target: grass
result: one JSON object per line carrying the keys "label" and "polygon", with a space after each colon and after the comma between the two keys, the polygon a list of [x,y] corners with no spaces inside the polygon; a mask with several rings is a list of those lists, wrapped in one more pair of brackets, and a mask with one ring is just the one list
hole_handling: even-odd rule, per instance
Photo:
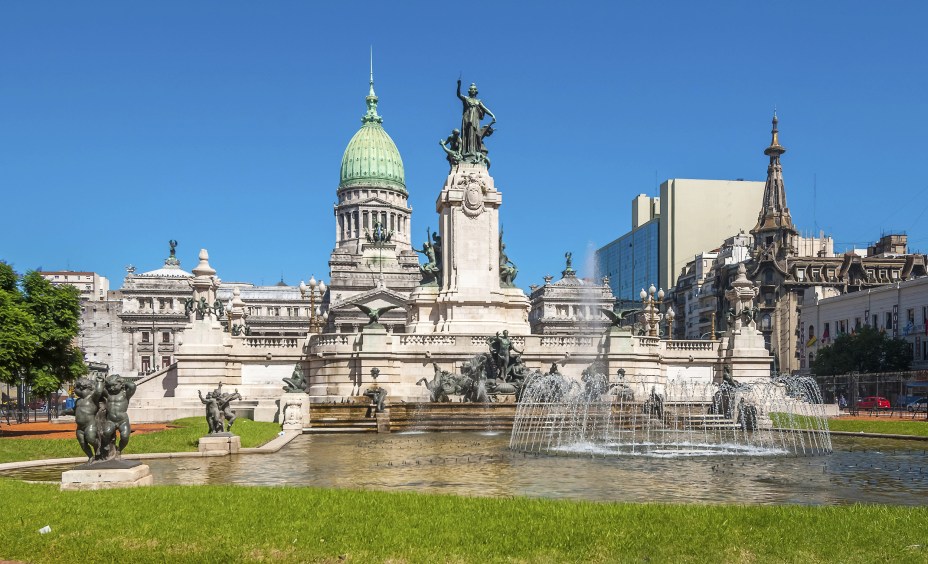
{"label": "grass", "polygon": [[[408,493],[228,486],[167,486],[91,492],[59,492],[57,486],[0,479],[0,496],[5,502],[0,517],[0,558],[36,562],[218,562],[237,561],[330,562],[758,562],[925,562],[928,558],[928,512],[925,508],[865,505],[826,507],[792,506],[723,506],[595,503],[531,499],[472,498]],[[37,530],[48,524],[53,531],[41,536]]]}
{"label": "grass", "polygon": [[[165,430],[143,435],[133,435],[125,451],[126,454],[197,451],[197,439],[207,434],[208,430],[205,417],[191,417],[176,420]],[[84,456],[75,438],[59,439],[36,439],[0,438],[0,463],[27,460]],[[273,439],[281,429],[278,423],[258,422],[241,418],[236,420],[232,430],[241,437],[242,447],[254,447],[259,446]]]}
{"label": "grass", "polygon": [[[896,435],[904,435],[924,437],[928,435],[928,423],[924,420],[901,419],[897,420],[853,420],[833,418],[828,420],[828,426],[831,431]],[[791,417],[784,413],[771,413],[770,416],[775,426],[782,428],[808,429],[818,427],[817,420],[806,416],[796,415]]]}

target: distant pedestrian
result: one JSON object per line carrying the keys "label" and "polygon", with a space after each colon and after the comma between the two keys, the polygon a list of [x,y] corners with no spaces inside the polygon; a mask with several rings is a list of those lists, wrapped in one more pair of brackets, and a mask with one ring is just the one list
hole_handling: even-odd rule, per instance
{"label": "distant pedestrian", "polygon": [[842,409],[847,408],[847,401],[844,395],[842,394],[839,398],[838,403],[840,408]]}

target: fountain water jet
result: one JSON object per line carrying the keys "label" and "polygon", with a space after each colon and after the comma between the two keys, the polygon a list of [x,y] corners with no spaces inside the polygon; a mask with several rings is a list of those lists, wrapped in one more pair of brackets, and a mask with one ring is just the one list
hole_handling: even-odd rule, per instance
{"label": "fountain water jet", "polygon": [[556,373],[535,373],[527,382],[517,409],[509,447],[516,451],[552,454],[686,456],[722,455],[768,455],[777,454],[810,455],[830,453],[832,446],[821,395],[815,381],[807,377],[786,377],[740,384],[733,382],[711,383],[672,379],[660,386],[614,384],[604,386],[595,384],[606,382],[605,376],[585,377],[583,387],[577,382],[566,386],[563,375]]}

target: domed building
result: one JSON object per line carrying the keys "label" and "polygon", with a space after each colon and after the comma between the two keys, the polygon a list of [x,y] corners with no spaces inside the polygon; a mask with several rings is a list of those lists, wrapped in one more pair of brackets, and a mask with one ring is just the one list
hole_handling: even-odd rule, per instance
{"label": "domed building", "polygon": [[[325,332],[356,333],[369,319],[355,304],[379,307],[390,305],[404,306],[409,295],[420,280],[418,257],[411,244],[411,209],[409,205],[402,158],[395,144],[382,125],[383,121],[377,110],[379,100],[374,91],[374,81],[371,73],[369,93],[365,99],[367,110],[361,119],[362,126],[349,141],[342,159],[334,213],[336,225],[336,244],[330,258],[330,283],[327,299],[329,306]],[[405,313],[402,307],[387,313],[380,321],[391,331],[404,332]]]}

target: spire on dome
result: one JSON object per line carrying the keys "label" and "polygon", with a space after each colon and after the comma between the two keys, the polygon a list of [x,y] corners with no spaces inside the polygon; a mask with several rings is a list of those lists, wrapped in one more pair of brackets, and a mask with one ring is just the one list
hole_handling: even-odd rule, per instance
{"label": "spire on dome", "polygon": [[381,124],[383,120],[382,117],[377,114],[377,108],[378,98],[375,93],[374,88],[373,66],[372,57],[372,48],[371,46],[370,63],[370,72],[369,93],[367,97],[365,98],[368,110],[366,114],[361,119],[362,123],[365,124],[374,123]]}

